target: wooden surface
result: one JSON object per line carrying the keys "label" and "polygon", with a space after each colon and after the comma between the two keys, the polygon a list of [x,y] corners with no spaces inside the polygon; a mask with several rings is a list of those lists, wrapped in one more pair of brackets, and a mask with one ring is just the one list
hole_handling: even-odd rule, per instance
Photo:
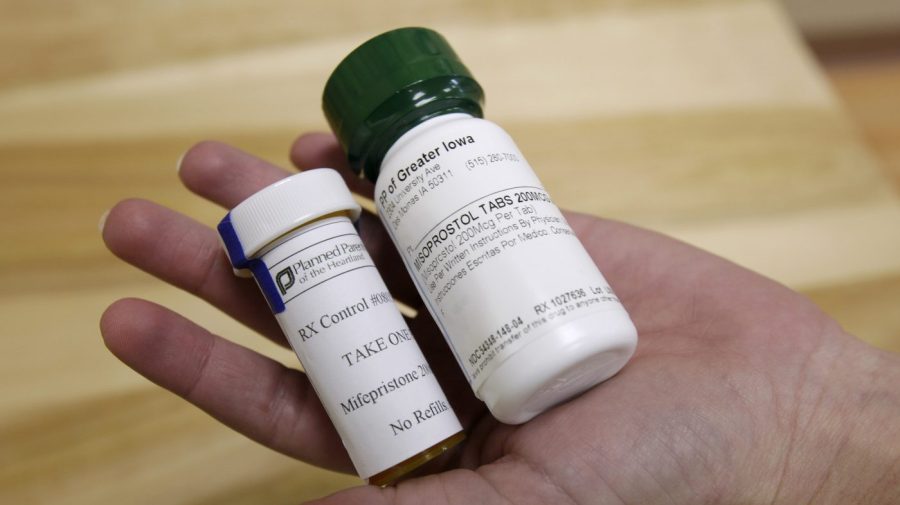
{"label": "wooden surface", "polygon": [[832,89],[778,8],[764,0],[501,2],[293,2],[273,0],[246,2],[71,1],[63,8],[5,0],[0,25],[0,157],[2,164],[0,294],[0,503],[294,504],[359,482],[355,478],[319,471],[255,445],[131,372],[104,349],[97,330],[98,315],[113,299],[138,295],[170,306],[218,332],[291,363],[292,354],[262,342],[212,308],[116,261],[102,246],[96,226],[102,212],[127,195],[150,198],[213,224],[224,212],[195,198],[177,184],[174,166],[182,151],[201,138],[221,138],[285,166],[288,142],[300,131],[325,128],[318,105],[321,88],[330,70],[349,49],[382,29],[409,24],[431,25],[447,35],[488,92],[487,115],[511,131],[555,198],[566,206],[654,228],[723,255],[807,293],[851,331],[881,347],[900,352],[900,95],[900,63],[893,60],[831,66]]}

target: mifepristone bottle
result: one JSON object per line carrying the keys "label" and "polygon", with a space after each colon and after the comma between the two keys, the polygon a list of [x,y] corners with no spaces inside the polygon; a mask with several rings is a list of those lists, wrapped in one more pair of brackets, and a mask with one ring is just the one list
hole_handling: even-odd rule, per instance
{"label": "mifepristone bottle", "polygon": [[359,475],[373,485],[387,485],[463,440],[462,427],[367,252],[352,222],[360,215],[360,208],[338,173],[329,169],[314,169],[285,178],[261,190],[234,207],[217,227],[233,268],[250,271],[260,287],[326,411],[332,421]]}

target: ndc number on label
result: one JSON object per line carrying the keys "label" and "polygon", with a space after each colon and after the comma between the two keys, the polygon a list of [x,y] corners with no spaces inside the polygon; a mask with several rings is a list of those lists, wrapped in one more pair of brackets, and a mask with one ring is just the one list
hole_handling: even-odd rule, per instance
{"label": "ndc number on label", "polygon": [[523,318],[520,316],[518,316],[496,329],[489,337],[493,339],[497,337],[502,337],[507,335],[511,333],[515,330],[524,325]]}
{"label": "ndc number on label", "polygon": [[511,335],[518,329],[525,326],[524,319],[520,316],[515,316],[509,321],[500,326],[485,339],[473,349],[468,358],[468,361],[471,366],[476,366],[483,358],[493,355],[493,347],[497,345],[501,338]]}

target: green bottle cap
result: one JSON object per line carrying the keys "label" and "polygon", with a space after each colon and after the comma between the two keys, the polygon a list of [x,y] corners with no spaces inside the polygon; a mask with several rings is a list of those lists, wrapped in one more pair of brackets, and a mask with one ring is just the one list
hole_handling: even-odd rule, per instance
{"label": "green bottle cap", "polygon": [[377,178],[381,163],[390,146],[411,128],[432,117],[453,112],[463,112],[478,117],[482,116],[483,91],[445,39],[439,33],[423,28],[400,28],[374,37],[351,52],[336,68],[328,79],[323,94],[323,108],[326,118],[344,150],[353,169],[373,181]]}

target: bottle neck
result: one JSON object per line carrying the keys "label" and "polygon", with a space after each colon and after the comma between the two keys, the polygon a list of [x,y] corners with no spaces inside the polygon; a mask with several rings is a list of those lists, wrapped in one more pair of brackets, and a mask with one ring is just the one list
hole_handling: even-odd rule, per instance
{"label": "bottle neck", "polygon": [[475,116],[464,112],[454,112],[435,116],[424,120],[407,131],[394,142],[387,151],[384,156],[379,169],[383,166],[385,160],[389,160],[397,151],[401,149],[409,143],[414,141],[418,136],[428,129],[447,123],[462,120],[471,119]]}
{"label": "bottle neck", "polygon": [[421,124],[442,116],[461,113],[476,117],[482,117],[483,92],[475,80],[464,76],[440,76],[413,84],[398,91],[375,109],[359,125],[354,125],[349,138],[343,133],[337,132],[345,147],[351,167],[360,172],[371,181],[376,182],[384,156],[395,143],[408,132]]}

